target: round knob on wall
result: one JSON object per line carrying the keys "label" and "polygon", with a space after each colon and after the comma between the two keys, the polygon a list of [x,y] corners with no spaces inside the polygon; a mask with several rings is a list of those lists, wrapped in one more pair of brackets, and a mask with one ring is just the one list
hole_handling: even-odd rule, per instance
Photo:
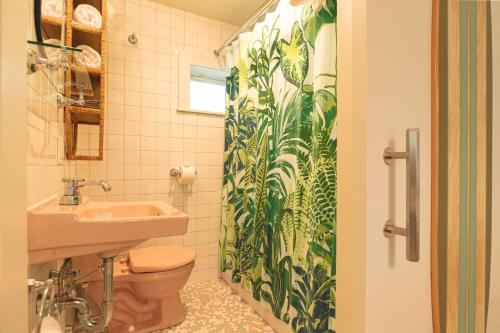
{"label": "round knob on wall", "polygon": [[131,33],[128,37],[129,44],[130,43],[134,45],[136,45],[138,43],[138,39],[135,33]]}

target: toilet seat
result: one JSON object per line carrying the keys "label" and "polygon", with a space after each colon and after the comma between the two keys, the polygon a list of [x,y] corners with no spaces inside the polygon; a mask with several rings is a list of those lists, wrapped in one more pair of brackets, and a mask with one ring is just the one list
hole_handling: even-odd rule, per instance
{"label": "toilet seat", "polygon": [[130,250],[128,254],[129,260],[128,266],[133,273],[149,273],[162,272],[176,269],[187,265],[194,262],[196,255],[195,251],[189,248],[177,246],[161,246],[157,247],[150,247]]}

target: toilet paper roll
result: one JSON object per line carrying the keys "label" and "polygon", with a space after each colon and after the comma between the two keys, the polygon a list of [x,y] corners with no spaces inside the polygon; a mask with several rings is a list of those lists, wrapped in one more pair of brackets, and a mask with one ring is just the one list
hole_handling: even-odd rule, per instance
{"label": "toilet paper roll", "polygon": [[62,329],[59,323],[55,318],[51,316],[48,316],[43,318],[41,326],[40,333],[63,333]]}
{"label": "toilet paper roll", "polygon": [[193,166],[181,166],[179,169],[179,173],[177,179],[179,184],[193,184],[194,181],[196,176],[196,168]]}

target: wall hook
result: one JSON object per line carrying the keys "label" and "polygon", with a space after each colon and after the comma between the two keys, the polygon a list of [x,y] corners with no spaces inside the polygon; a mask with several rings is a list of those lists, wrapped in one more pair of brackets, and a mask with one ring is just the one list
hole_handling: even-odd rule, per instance
{"label": "wall hook", "polygon": [[129,44],[130,43],[134,45],[136,45],[138,43],[138,39],[135,33],[131,33],[128,37]]}

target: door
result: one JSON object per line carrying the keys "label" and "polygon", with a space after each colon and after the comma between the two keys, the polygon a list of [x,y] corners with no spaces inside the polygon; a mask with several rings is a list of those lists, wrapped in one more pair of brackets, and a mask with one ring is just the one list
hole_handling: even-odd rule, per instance
{"label": "door", "polygon": [[[432,10],[430,1],[414,1],[385,0],[381,1],[368,1],[367,11],[368,15],[368,92],[367,115],[367,234],[366,333],[419,333],[432,332],[430,276],[430,198],[431,176],[430,172],[431,104],[431,79],[430,75],[431,61],[431,26]],[[406,257],[406,237],[385,238],[382,231],[385,221],[392,220],[397,227],[406,227],[406,164],[404,160],[396,160],[391,167],[384,163],[382,156],[385,146],[395,151],[406,151],[405,130],[418,127],[420,134],[420,157],[418,162],[420,167],[420,257],[418,262],[409,262]]]}
{"label": "door", "polygon": [[[339,3],[339,85],[338,212],[337,327],[339,333],[432,333],[430,262],[431,116],[431,36],[432,2],[407,0],[355,0]],[[391,167],[385,164],[383,158],[384,149],[389,146],[395,151],[404,151],[406,146],[405,131],[411,128],[418,128],[420,133],[420,210],[420,258],[417,263],[406,260],[406,239],[400,236],[389,239],[382,234],[384,225],[390,218],[397,227],[406,227],[406,166],[403,160],[397,160]]]}

